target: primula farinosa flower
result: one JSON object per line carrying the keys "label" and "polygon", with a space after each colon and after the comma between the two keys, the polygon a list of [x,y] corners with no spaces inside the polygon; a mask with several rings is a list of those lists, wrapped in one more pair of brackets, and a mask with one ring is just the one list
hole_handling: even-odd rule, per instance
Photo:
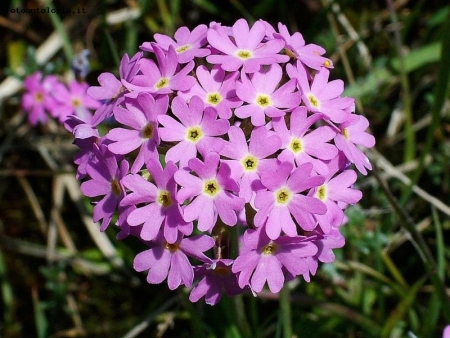
{"label": "primula farinosa flower", "polygon": [[203,253],[214,246],[214,239],[209,236],[203,235],[185,238],[182,233],[179,233],[176,241],[171,244],[165,240],[161,231],[154,241],[149,244],[149,249],[140,253],[135,257],[133,265],[135,270],[139,272],[148,270],[147,281],[152,284],[159,284],[167,278],[169,289],[173,290],[182,284],[188,287],[192,285],[194,274],[193,268],[187,256],[189,256],[204,262],[208,262],[212,261]]}
{"label": "primula farinosa flower", "polygon": [[333,122],[340,123],[345,122],[349,117],[348,107],[354,105],[354,99],[352,98],[339,96],[344,92],[344,84],[342,80],[335,80],[328,82],[329,74],[329,70],[323,67],[314,77],[311,84],[309,82],[309,74],[302,64],[301,65],[298,61],[295,68],[292,64],[287,65],[287,71],[290,77],[298,79],[298,86],[302,93],[302,99],[309,111],[313,112],[322,113]]}
{"label": "primula farinosa flower", "polygon": [[330,160],[338,155],[338,150],[334,144],[327,143],[336,136],[336,132],[329,126],[321,126],[312,130],[312,126],[323,118],[318,114],[307,116],[307,108],[302,106],[295,109],[290,115],[290,130],[287,129],[285,118],[273,119],[273,126],[276,133],[282,140],[282,146],[283,150],[277,158],[282,161],[296,162],[298,166],[305,163],[312,163],[314,171],[320,174],[325,174],[328,172],[326,160]]}
{"label": "primula farinosa flower", "polygon": [[236,195],[239,189],[238,185],[230,176],[231,172],[229,167],[224,163],[220,163],[218,153],[211,152],[206,155],[204,162],[196,158],[189,160],[189,168],[198,175],[195,176],[184,170],[180,170],[175,173],[175,180],[181,187],[176,197],[180,203],[192,199],[190,203],[183,209],[184,220],[188,222],[198,220],[198,229],[202,231],[209,231],[213,228],[217,221],[218,216],[220,216],[221,221],[227,225],[232,226],[237,223],[237,212],[242,210],[244,206],[244,200]]}
{"label": "primula farinosa flower", "polygon": [[250,202],[254,192],[255,187],[260,179],[261,173],[265,171],[269,165],[276,165],[276,159],[267,157],[273,154],[280,149],[281,141],[279,137],[270,132],[264,127],[259,127],[253,130],[248,145],[243,130],[233,125],[228,132],[229,141],[220,154],[232,160],[224,160],[230,167],[232,176],[240,185],[239,196],[244,198],[245,202]]}
{"label": "primula farinosa flower", "polygon": [[333,68],[333,64],[331,60],[322,56],[326,52],[323,47],[313,44],[306,45],[303,37],[301,33],[297,32],[291,35],[290,34],[286,26],[281,23],[278,24],[279,33],[277,33],[273,27],[265,21],[267,31],[266,34],[275,38],[279,38],[285,40],[285,48],[286,52],[289,56],[294,57],[305,65],[312,69],[319,70],[323,67],[329,68]]}
{"label": "primula farinosa flower", "polygon": [[[207,29],[206,25],[198,25],[191,33],[187,27],[181,27],[174,33],[175,41],[169,36],[161,34],[155,34],[154,38],[158,46],[166,53],[168,52],[170,46],[174,47],[177,57],[178,63],[186,63],[192,60],[196,57],[204,57],[210,54],[210,50],[206,48],[202,48],[207,42],[206,35]],[[152,44],[148,42],[144,42],[140,48],[145,51],[154,52]]]}
{"label": "primula farinosa flower", "polygon": [[450,338],[450,325],[447,325],[444,329],[442,338]]}
{"label": "primula farinosa flower", "polygon": [[58,107],[58,103],[53,96],[52,93],[59,83],[55,76],[47,76],[43,78],[41,72],[36,72],[24,80],[24,87],[26,91],[22,97],[22,107],[28,114],[28,120],[31,125],[37,125],[39,122],[44,123],[48,120],[48,114],[55,115]]}
{"label": "primula farinosa flower", "polygon": [[120,106],[116,107],[114,111],[114,116],[116,120],[128,128],[113,128],[105,137],[113,142],[107,146],[112,153],[124,155],[139,148],[138,154],[131,167],[131,172],[135,173],[141,169],[145,161],[151,158],[159,159],[157,148],[160,142],[158,131],[158,116],[166,114],[168,107],[168,96],[163,96],[155,100],[151,94],[147,93],[143,93],[138,96],[136,100],[124,100],[125,108]]}
{"label": "primula farinosa flower", "polygon": [[343,211],[339,205],[340,203],[349,204],[356,204],[362,197],[361,191],[351,188],[357,178],[356,173],[352,170],[345,170],[345,157],[341,153],[328,163],[328,172],[325,176],[325,182],[321,185],[311,190],[311,192],[315,197],[324,202],[327,207],[327,212],[323,215],[316,214],[314,216],[317,220],[320,227],[325,234],[329,233],[332,227],[338,227],[343,223],[344,217]]}
{"label": "primula farinosa flower", "polygon": [[179,92],[179,96],[189,101],[194,96],[199,96],[203,101],[206,106],[214,107],[217,111],[219,117],[222,118],[229,119],[232,115],[232,109],[242,105],[242,100],[237,97],[236,92],[236,80],[239,76],[239,72],[233,72],[227,75],[225,71],[220,68],[220,66],[214,66],[210,73],[205,66],[198,66],[196,72],[197,79],[198,83],[196,83],[187,92]]}
{"label": "primula farinosa flower", "polygon": [[217,113],[214,109],[209,107],[205,108],[202,100],[195,95],[190,101],[189,107],[181,97],[174,98],[172,102],[172,112],[178,118],[180,122],[167,115],[160,115],[157,120],[164,126],[159,129],[160,136],[163,141],[174,142],[179,142],[168,150],[166,156],[166,161],[179,162],[180,168],[184,168],[190,159],[196,158],[198,150],[203,156],[209,151],[218,152],[224,147],[224,139],[217,137],[224,134],[229,130],[229,124],[228,120],[222,119],[217,119]]}
{"label": "primula farinosa flower", "polygon": [[98,161],[90,163],[87,167],[87,174],[92,178],[81,184],[81,190],[85,196],[91,197],[104,196],[101,200],[96,203],[93,212],[93,220],[96,222],[102,219],[102,223],[100,229],[102,231],[106,230],[119,203],[123,198],[125,194],[124,188],[121,182],[122,178],[128,173],[129,165],[126,160],[122,160],[119,167],[117,157],[108,150],[106,146],[101,146],[95,153]]}
{"label": "primula farinosa flower", "polygon": [[142,58],[143,52],[135,54],[130,60],[126,53],[122,58],[119,69],[120,73],[120,80],[117,79],[114,74],[105,72],[98,77],[99,86],[92,86],[87,90],[87,94],[92,98],[103,102],[103,105],[98,109],[96,111],[93,117],[92,124],[97,125],[106,119],[112,116],[114,107],[120,104],[124,98],[124,95],[129,92],[122,84],[121,80],[125,81],[130,81],[135,77],[139,70],[139,60]]}
{"label": "primula farinosa flower", "polygon": [[241,288],[249,285],[254,292],[260,292],[266,282],[271,292],[278,293],[284,285],[285,277],[285,270],[293,276],[295,276],[309,272],[308,260],[305,258],[314,256],[318,251],[317,247],[310,241],[308,237],[300,236],[295,237],[281,236],[274,240],[270,239],[266,234],[264,227],[254,230],[247,230],[242,238],[243,245],[240,252],[233,265],[232,272],[239,273],[238,282]]}
{"label": "primula farinosa flower", "polygon": [[310,176],[312,169],[312,163],[306,163],[293,170],[293,165],[288,162],[283,162],[274,170],[267,170],[261,174],[261,183],[267,189],[256,191],[255,205],[258,210],[254,220],[257,227],[265,226],[267,234],[273,240],[278,238],[282,231],[287,235],[293,237],[298,235],[296,222],[304,231],[311,231],[316,227],[316,223],[313,218],[313,214],[325,214],[327,209],[325,204],[317,198],[304,195],[300,193],[322,184],[325,179],[321,176]]}
{"label": "primula farinosa flower", "polygon": [[168,52],[166,55],[159,46],[153,43],[153,48],[158,64],[158,65],[152,60],[143,58],[139,62],[140,74],[133,77],[131,81],[121,80],[125,87],[135,95],[142,92],[146,92],[154,94],[167,94],[171,93],[175,90],[185,91],[191,88],[194,84],[195,80],[192,76],[188,75],[194,67],[194,62],[190,61],[184,68],[178,70],[178,64],[176,52],[173,46],[169,46]]}
{"label": "primula farinosa flower", "polygon": [[370,162],[365,154],[361,150],[356,147],[356,145],[361,145],[365,147],[370,148],[375,145],[375,138],[366,132],[369,125],[368,121],[365,117],[358,115],[352,115],[347,122],[341,124],[339,128],[341,132],[336,135],[335,139],[336,147],[344,153],[348,160],[355,164],[356,168],[363,174],[366,175],[368,170],[372,169]]}
{"label": "primula farinosa flower", "polygon": [[222,259],[220,260],[215,260],[211,263],[206,263],[199,267],[194,268],[195,279],[199,279],[200,280],[193,288],[188,299],[192,302],[197,302],[200,298],[205,297],[206,304],[215,305],[220,301],[223,289],[228,296],[238,295],[244,291],[238,284],[237,275],[231,271],[232,266],[234,261],[231,259]]}
{"label": "primula farinosa flower", "polygon": [[231,40],[226,29],[220,26],[208,30],[207,35],[208,41],[210,45],[225,54],[221,55],[216,54],[207,56],[206,59],[210,64],[220,64],[222,68],[227,71],[235,71],[242,67],[244,72],[249,73],[253,73],[259,70],[261,65],[270,65],[276,63],[283,63],[289,60],[289,56],[278,53],[284,48],[284,42],[280,39],[276,39],[263,42],[265,35],[265,26],[262,22],[256,21],[250,30],[246,20],[240,19],[232,27],[233,40]]}
{"label": "primula farinosa flower", "polygon": [[248,104],[235,109],[235,115],[243,119],[251,116],[251,123],[255,126],[261,126],[265,124],[265,115],[272,118],[285,115],[287,109],[292,109],[300,104],[301,98],[301,94],[297,91],[294,92],[296,85],[294,78],[288,81],[280,87],[276,89],[283,75],[282,68],[277,64],[272,64],[267,71],[262,69],[254,73],[251,80],[247,76],[244,72],[241,76],[241,82],[236,82],[236,92],[239,98]]}
{"label": "primula farinosa flower", "polygon": [[92,114],[90,110],[98,109],[101,105],[99,101],[93,99],[87,95],[88,84],[75,81],[70,81],[67,87],[61,83],[57,85],[54,91],[54,96],[59,105],[57,110],[56,108],[54,112],[54,117],[59,119],[60,122],[64,122],[70,115],[74,115],[80,117],[83,121],[90,122],[92,118]]}
{"label": "primula farinosa flower", "polygon": [[149,173],[156,183],[154,184],[137,174],[130,174],[123,178],[122,182],[125,187],[131,191],[121,202],[121,205],[145,205],[139,206],[129,214],[127,221],[130,226],[137,226],[143,224],[140,236],[143,240],[147,241],[154,240],[162,227],[165,240],[171,244],[176,241],[179,231],[186,235],[192,234],[192,222],[184,222],[181,212],[181,208],[176,199],[176,184],[174,180],[174,174],[178,169],[173,162],[168,162],[163,171],[160,162],[154,159],[150,159],[147,163],[147,168]]}
{"label": "primula farinosa flower", "polygon": [[[334,66],[321,46],[306,43],[300,32],[291,33],[281,22],[276,29],[262,19],[251,25],[242,18],[229,27],[215,22],[191,28],[180,27],[173,37],[155,33],[153,41],[144,42],[134,56],[122,58],[118,79],[111,73],[102,73],[98,79],[100,85],[88,89],[87,94],[102,103],[91,120],[73,115],[66,120],[66,128],[73,134],[80,151],[76,156],[77,176],[81,180],[83,194],[99,199],[94,208],[94,220],[102,220],[101,230],[105,229],[117,210],[118,239],[134,236],[149,247],[134,258],[134,269],[147,272],[148,283],[162,283],[166,278],[170,290],[181,286],[192,287],[189,298],[193,303],[203,299],[209,305],[217,304],[224,293],[229,296],[245,292],[260,293],[266,284],[271,292],[279,292],[287,280],[300,276],[308,282],[322,263],[331,263],[335,258],[333,251],[346,243],[339,230],[346,224],[345,208],[363,198],[356,186],[357,170],[366,175],[371,166],[361,147],[374,147],[374,138],[366,132],[368,120],[356,113],[354,99],[343,96],[344,81],[330,79],[330,72]],[[40,78],[37,74],[27,90],[37,92],[41,90]],[[33,120],[39,120],[42,111],[49,111],[42,101]],[[28,96],[28,109],[33,107],[36,96]],[[71,98],[67,96],[62,104],[69,106]]]}

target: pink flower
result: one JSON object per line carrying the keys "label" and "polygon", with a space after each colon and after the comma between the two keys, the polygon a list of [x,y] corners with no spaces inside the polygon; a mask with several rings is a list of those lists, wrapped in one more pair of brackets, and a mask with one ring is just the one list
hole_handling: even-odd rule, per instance
{"label": "pink flower", "polygon": [[295,161],[298,166],[304,163],[312,163],[314,171],[320,174],[326,174],[328,170],[327,166],[324,160],[329,160],[333,158],[337,155],[338,151],[334,144],[326,143],[335,137],[336,133],[330,126],[321,126],[316,129],[311,130],[313,125],[322,119],[321,115],[317,114],[307,117],[307,108],[302,106],[295,109],[290,116],[290,130],[287,129],[286,123],[284,118],[274,119],[273,126],[276,133],[282,140],[282,148],[285,148],[277,158],[281,161],[288,161],[292,163]]}
{"label": "pink flower", "polygon": [[24,93],[22,99],[22,106],[24,110],[28,112],[28,120],[31,125],[36,125],[40,122],[45,123],[48,119],[47,113],[54,115],[58,106],[58,104],[52,94],[59,82],[55,76],[47,76],[42,79],[42,75],[40,72],[36,72],[24,80],[24,87],[27,92]]}
{"label": "pink flower", "polygon": [[138,154],[131,167],[131,172],[135,173],[141,169],[145,161],[151,158],[159,158],[157,147],[160,143],[158,131],[158,116],[166,114],[168,107],[168,96],[162,96],[155,100],[151,94],[147,93],[142,93],[134,100],[125,100],[125,108],[119,106],[115,108],[114,115],[117,121],[130,128],[129,129],[121,128],[114,128],[105,136],[114,143],[108,145],[109,150],[114,153],[124,155],[139,148]]}
{"label": "pink flower", "polygon": [[[207,42],[206,35],[207,29],[206,25],[200,25],[195,27],[191,33],[187,27],[181,27],[174,33],[175,41],[168,36],[161,34],[155,34],[154,38],[160,48],[167,53],[170,46],[173,46],[177,54],[177,59],[179,63],[186,63],[194,59],[194,57],[204,57],[210,54],[210,50],[206,48],[202,48]],[[152,43],[146,42],[139,47],[143,50],[153,52],[154,50]]]}
{"label": "pink flower", "polygon": [[238,284],[242,288],[249,284],[254,292],[260,292],[267,281],[269,288],[272,293],[278,293],[284,285],[286,271],[295,276],[306,273],[309,269],[307,257],[311,257],[317,253],[317,248],[307,237],[299,236],[295,237],[281,236],[274,240],[267,237],[265,229],[261,228],[254,230],[247,230],[244,235],[242,241],[243,246],[232,268],[233,272],[238,273]]}
{"label": "pink flower", "polygon": [[250,30],[246,20],[240,19],[232,26],[232,34],[233,40],[231,40],[226,29],[220,25],[208,30],[207,35],[208,41],[212,47],[225,54],[221,55],[216,54],[207,56],[206,59],[210,64],[220,64],[225,71],[237,71],[242,65],[244,73],[253,73],[259,70],[261,65],[270,65],[276,63],[283,63],[289,61],[289,56],[278,54],[284,46],[284,41],[280,40],[271,40],[266,42],[262,42],[265,37],[265,25],[257,20]]}
{"label": "pink flower", "polygon": [[311,163],[306,163],[292,171],[293,165],[288,162],[282,162],[276,170],[267,170],[261,174],[261,182],[267,190],[260,190],[256,192],[255,206],[258,210],[255,216],[254,221],[256,226],[260,227],[264,225],[269,238],[274,240],[278,238],[282,231],[287,235],[291,237],[298,236],[297,229],[294,219],[303,230],[309,231],[316,227],[316,223],[313,218],[313,214],[325,214],[326,210],[325,204],[319,199],[301,194],[301,193],[319,185],[323,184],[324,180],[323,176],[310,176],[312,165]]}
{"label": "pink flower", "polygon": [[167,278],[169,289],[173,290],[182,284],[188,287],[192,285],[194,274],[192,265],[189,261],[188,256],[195,258],[204,262],[208,262],[212,261],[208,257],[204,255],[204,252],[210,249],[214,246],[214,241],[210,236],[202,235],[186,238],[179,232],[176,242],[171,244],[167,242],[160,231],[154,242],[149,243],[149,249],[136,255],[133,265],[135,270],[139,272],[148,271],[147,282],[151,284],[159,284]]}
{"label": "pink flower", "polygon": [[309,111],[314,112],[322,113],[329,119],[334,122],[339,123],[345,122],[349,117],[348,107],[354,105],[354,99],[347,97],[340,97],[344,90],[344,84],[342,80],[335,80],[328,82],[329,74],[329,70],[325,68],[321,68],[315,75],[310,85],[309,80],[309,75],[305,68],[298,61],[295,67],[288,63],[287,70],[290,77],[297,79],[299,88],[302,92],[302,99]]}
{"label": "pink flower", "polygon": [[223,69],[218,66],[214,66],[210,73],[205,66],[198,66],[196,72],[198,83],[195,83],[192,88],[185,92],[179,92],[178,95],[188,101],[194,96],[199,96],[203,101],[205,105],[216,109],[219,117],[222,118],[229,119],[232,115],[232,109],[242,105],[242,101],[236,95],[236,80],[239,76],[239,72],[233,72],[227,75]]}
{"label": "pink flower", "polygon": [[355,146],[357,145],[361,145],[367,148],[372,148],[375,144],[375,138],[366,132],[369,125],[368,121],[364,116],[358,115],[351,115],[347,121],[339,126],[341,133],[338,133],[335,138],[335,143],[338,149],[344,153],[348,160],[355,164],[356,168],[365,176],[367,173],[366,168],[371,171],[372,167],[365,154]]}
{"label": "pink flower", "polygon": [[123,178],[122,182],[125,187],[131,191],[121,202],[121,205],[134,205],[138,206],[135,210],[131,211],[127,219],[130,226],[137,226],[143,224],[140,236],[144,241],[154,240],[162,227],[165,239],[172,244],[176,241],[179,231],[186,235],[192,234],[192,223],[185,222],[181,214],[181,208],[176,199],[176,184],[174,180],[174,174],[178,169],[173,162],[168,162],[163,171],[160,162],[154,159],[150,159],[147,163],[147,168],[152,178],[154,178],[156,185],[148,181],[138,174],[131,174]]}
{"label": "pink flower", "polygon": [[191,174],[184,170],[180,170],[175,173],[175,180],[181,187],[177,196],[178,202],[182,203],[187,200],[191,202],[183,209],[184,220],[188,222],[198,219],[198,229],[202,231],[210,231],[216,223],[219,215],[223,223],[227,225],[232,226],[237,223],[237,217],[236,212],[241,211],[244,206],[244,200],[236,195],[240,189],[237,184],[230,176],[230,168],[224,163],[220,163],[218,153],[211,152],[206,155],[204,163],[195,157],[189,161],[189,167],[197,176]]}
{"label": "pink flower", "polygon": [[294,92],[295,88],[295,80],[288,81],[277,89],[283,74],[282,68],[277,64],[273,64],[265,72],[263,69],[254,73],[251,80],[247,76],[244,72],[241,76],[241,82],[236,82],[236,92],[239,98],[249,104],[235,108],[235,115],[243,119],[251,116],[251,121],[254,126],[261,126],[265,124],[265,115],[272,118],[285,115],[285,110],[293,109],[294,107],[298,106],[301,100],[301,94],[297,91]]}
{"label": "pink flower", "polygon": [[166,161],[180,162],[180,168],[184,168],[190,159],[196,158],[198,150],[203,156],[210,151],[220,152],[224,145],[224,140],[217,137],[226,133],[229,128],[229,122],[224,119],[217,119],[217,112],[212,108],[208,107],[205,109],[202,101],[199,97],[195,96],[190,100],[189,107],[181,97],[175,97],[172,102],[172,113],[178,118],[180,122],[167,115],[161,115],[157,118],[163,126],[159,131],[161,139],[168,142],[179,142],[167,151],[166,157]]}

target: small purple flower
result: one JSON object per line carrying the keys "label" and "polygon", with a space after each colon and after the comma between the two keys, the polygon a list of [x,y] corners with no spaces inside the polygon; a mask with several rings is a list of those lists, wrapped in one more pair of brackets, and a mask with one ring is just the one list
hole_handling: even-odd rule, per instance
{"label": "small purple flower", "polygon": [[192,232],[192,223],[185,222],[181,214],[181,208],[176,199],[176,184],[174,180],[174,174],[178,169],[173,162],[168,162],[163,171],[160,162],[154,159],[150,159],[147,163],[147,168],[151,177],[155,180],[155,184],[148,181],[138,174],[132,174],[128,175],[122,179],[123,185],[131,191],[121,202],[122,206],[131,205],[143,205],[130,212],[127,221],[130,226],[138,226],[143,224],[140,236],[144,241],[154,240],[162,227],[165,239],[172,245],[177,239],[179,230],[185,235],[190,235]]}
{"label": "small purple flower", "polygon": [[105,137],[113,142],[107,146],[112,153],[124,155],[139,148],[139,152],[132,165],[131,172],[135,173],[140,170],[147,159],[153,158],[158,159],[159,157],[157,147],[160,143],[157,118],[161,115],[165,115],[168,109],[168,103],[169,101],[167,96],[161,96],[155,100],[151,94],[147,93],[140,93],[136,99],[125,100],[125,108],[120,106],[116,107],[114,111],[114,116],[117,121],[131,129],[119,128],[113,128]]}
{"label": "small purple flower", "polygon": [[[155,34],[154,38],[160,48],[167,53],[170,46],[174,47],[177,54],[177,59],[179,63],[186,63],[194,59],[194,57],[204,57],[210,54],[210,50],[206,48],[202,48],[207,42],[206,35],[207,29],[207,25],[200,25],[195,27],[191,33],[187,27],[181,27],[174,33],[175,41],[169,36],[161,34]],[[145,41],[140,48],[145,51],[154,52],[153,44]]]}
{"label": "small purple flower", "polygon": [[204,262],[212,262],[209,258],[203,254],[214,246],[214,239],[205,235],[201,235],[187,238],[183,238],[183,234],[179,233],[175,243],[170,244],[165,239],[161,231],[156,237],[155,241],[148,243],[149,249],[140,253],[135,257],[133,265],[135,270],[139,272],[148,271],[147,282],[151,284],[159,284],[167,278],[169,289],[173,290],[182,284],[188,287],[192,285],[194,274],[192,265],[189,261],[188,256]]}
{"label": "small purple flower", "polygon": [[316,129],[312,130],[311,126],[322,119],[321,115],[317,114],[307,117],[307,108],[302,106],[295,109],[290,116],[290,130],[287,129],[286,123],[284,118],[274,119],[272,123],[275,131],[282,141],[282,148],[285,148],[277,158],[281,161],[288,161],[292,163],[295,161],[298,166],[304,163],[312,163],[315,172],[319,174],[326,174],[328,170],[324,160],[329,160],[335,157],[338,152],[337,148],[332,144],[326,143],[336,137],[336,133],[330,126],[321,126]]}
{"label": "small purple flower", "polygon": [[367,174],[366,168],[371,171],[372,167],[369,160],[363,152],[355,146],[357,145],[361,145],[367,148],[372,148],[375,144],[375,139],[373,135],[367,133],[366,130],[368,128],[369,124],[368,120],[363,116],[359,115],[351,115],[347,121],[339,126],[341,132],[336,135],[335,139],[335,143],[338,149],[344,153],[348,160],[350,160],[363,175]]}
{"label": "small purple flower", "polygon": [[236,82],[236,92],[239,98],[248,104],[239,107],[235,109],[235,115],[243,119],[251,116],[251,121],[254,126],[261,126],[265,124],[265,115],[272,118],[285,115],[285,111],[293,108],[299,105],[301,98],[300,92],[295,91],[296,83],[294,79],[289,80],[277,89],[277,87],[283,75],[282,67],[277,64],[272,64],[268,69],[255,72],[250,80],[244,72],[241,76],[241,82]]}
{"label": "small purple flower", "polygon": [[152,42],[153,49],[158,62],[158,66],[153,60],[144,58],[140,60],[139,65],[140,73],[129,80],[122,80],[122,84],[133,94],[128,94],[133,97],[142,92],[146,92],[154,94],[167,94],[171,93],[175,90],[187,91],[194,85],[195,80],[192,76],[188,75],[192,70],[195,62],[191,61],[183,68],[178,71],[178,64],[176,52],[173,46],[169,46],[167,56],[159,46]]}
{"label": "small purple flower", "polygon": [[198,150],[203,156],[210,151],[220,152],[224,145],[224,140],[218,137],[226,133],[229,128],[229,124],[228,120],[222,119],[217,119],[217,112],[212,108],[208,106],[205,110],[202,100],[195,95],[190,101],[189,107],[181,97],[175,97],[172,102],[172,113],[178,118],[180,122],[167,115],[161,115],[157,118],[163,127],[159,129],[159,133],[162,140],[168,142],[179,142],[168,150],[166,156],[166,161],[180,162],[180,168],[184,168],[190,159],[196,158]]}
{"label": "small purple flower", "polygon": [[284,42],[280,39],[262,42],[265,37],[265,27],[263,23],[258,21],[250,29],[246,20],[240,18],[232,27],[233,40],[231,40],[226,29],[221,26],[217,26],[208,30],[207,35],[208,41],[212,47],[225,54],[221,55],[216,54],[207,56],[206,59],[210,64],[220,64],[225,71],[237,71],[242,65],[244,73],[253,73],[259,70],[261,65],[270,65],[276,63],[283,63],[289,61],[289,56],[278,54],[284,48]]}
{"label": "small purple flower", "polygon": [[266,230],[262,227],[255,230],[247,230],[242,238],[243,246],[239,255],[233,264],[232,271],[238,274],[238,284],[242,288],[249,284],[254,292],[260,292],[267,281],[269,288],[272,293],[278,293],[284,285],[285,277],[285,270],[293,276],[295,276],[309,272],[308,260],[306,258],[314,256],[318,250],[316,246],[310,241],[308,237],[299,236],[295,237],[281,236],[272,241],[266,234]]}
{"label": "small purple flower", "polygon": [[230,176],[231,172],[229,167],[224,163],[220,163],[218,153],[211,152],[206,155],[204,162],[196,158],[189,160],[189,168],[197,174],[197,177],[184,170],[180,170],[175,173],[175,181],[182,187],[179,191],[177,196],[178,202],[182,203],[187,200],[191,200],[189,204],[183,209],[184,220],[188,222],[198,219],[198,229],[201,231],[210,231],[216,223],[219,215],[225,225],[234,226],[237,222],[237,217],[236,213],[244,208],[244,200],[236,195],[240,189],[237,184]]}
{"label": "small purple flower", "polygon": [[58,104],[52,94],[54,90],[59,83],[55,76],[47,76],[42,79],[42,73],[36,72],[24,80],[24,87],[27,92],[24,93],[22,97],[22,106],[24,110],[28,112],[28,120],[31,125],[36,125],[40,122],[45,123],[48,119],[47,113],[50,113],[53,117],[56,111]]}
{"label": "small purple flower", "polygon": [[281,141],[279,137],[272,132],[270,132],[264,127],[260,127],[253,130],[248,145],[244,133],[240,127],[232,126],[228,132],[229,142],[219,154],[232,160],[222,160],[230,166],[232,176],[238,183],[240,187],[239,196],[244,198],[245,202],[250,202],[261,174],[269,166],[276,163],[276,159],[268,157],[280,149]]}
{"label": "small purple flower", "polygon": [[266,171],[261,174],[261,182],[267,190],[260,190],[256,192],[255,205],[258,210],[255,216],[254,221],[256,226],[260,227],[266,224],[265,228],[269,237],[274,240],[278,238],[282,231],[287,235],[293,237],[298,235],[296,226],[294,219],[301,228],[306,231],[312,230],[316,227],[316,223],[313,218],[313,214],[325,214],[326,210],[325,204],[317,198],[306,196],[300,193],[322,184],[325,179],[321,176],[310,176],[312,169],[312,163],[306,163],[292,171],[293,165],[288,162],[283,162],[278,167],[276,171]]}
{"label": "small purple flower", "polygon": [[223,289],[228,296],[234,296],[243,292],[243,289],[238,284],[236,274],[232,272],[231,267],[234,261],[231,259],[222,259],[218,260],[215,260],[211,263],[206,263],[199,267],[194,268],[195,278],[200,280],[193,288],[188,299],[192,302],[197,302],[200,298],[205,297],[206,304],[211,305],[215,305],[220,301]]}
{"label": "small purple flower", "polygon": [[220,118],[229,119],[232,115],[232,109],[242,105],[242,101],[236,95],[236,80],[239,76],[239,72],[233,72],[227,75],[223,69],[218,66],[214,66],[210,73],[205,66],[198,66],[196,72],[198,83],[195,83],[191,89],[185,92],[179,92],[178,95],[188,101],[194,96],[199,96],[207,106],[215,108]]}
{"label": "small purple flower", "polygon": [[297,78],[299,88],[302,92],[302,99],[309,111],[316,113],[322,113],[329,119],[334,122],[339,123],[345,122],[348,118],[350,114],[347,110],[348,107],[354,105],[354,99],[349,97],[340,97],[344,90],[344,84],[342,80],[335,80],[328,82],[329,74],[329,70],[326,68],[321,68],[315,75],[310,86],[309,79],[309,74],[302,64],[301,65],[298,61],[295,67],[290,64],[287,65],[287,72],[291,78]]}
{"label": "small purple flower", "polygon": [[116,208],[125,195],[123,186],[121,182],[122,178],[128,173],[129,165],[127,161],[122,160],[119,167],[115,155],[109,151],[105,145],[100,148],[97,147],[95,152],[98,162],[91,162],[87,167],[87,174],[92,178],[86,181],[81,184],[81,190],[86,197],[91,197],[104,196],[95,206],[93,212],[93,220],[96,222],[103,218],[100,230],[105,231],[109,224]]}

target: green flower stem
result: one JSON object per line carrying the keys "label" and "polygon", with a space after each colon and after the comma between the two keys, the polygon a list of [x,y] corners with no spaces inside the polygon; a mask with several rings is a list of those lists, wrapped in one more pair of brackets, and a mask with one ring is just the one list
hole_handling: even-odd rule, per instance
{"label": "green flower stem", "polygon": [[288,284],[285,284],[280,293],[280,313],[283,330],[283,338],[292,338],[293,334],[292,329],[292,320],[291,307],[290,292]]}

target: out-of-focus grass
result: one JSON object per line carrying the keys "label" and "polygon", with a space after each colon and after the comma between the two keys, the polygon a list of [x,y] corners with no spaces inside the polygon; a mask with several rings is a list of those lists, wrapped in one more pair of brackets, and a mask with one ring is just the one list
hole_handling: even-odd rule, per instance
{"label": "out-of-focus grass", "polygon": [[[181,25],[193,26],[213,21],[231,24],[242,16],[251,21],[262,18],[274,24],[280,21],[303,34],[307,43],[324,44],[335,64],[334,76],[347,82],[346,94],[357,98],[359,110],[371,121],[371,130],[377,138],[376,151],[369,152],[378,173],[357,181],[365,196],[360,204],[348,209],[348,223],[342,229],[347,241],[345,248],[336,251],[336,263],[323,266],[310,283],[294,281],[279,296],[264,292],[256,299],[250,296],[224,300],[217,307],[189,303],[185,289],[173,294],[163,285],[152,286],[131,269],[133,257],[143,246],[132,238],[121,242],[115,241],[116,229],[109,227],[107,234],[124,266],[110,261],[83,225],[79,209],[67,190],[56,200],[55,191],[59,176],[74,169],[66,166],[75,151],[69,135],[54,125],[29,128],[21,114],[18,95],[0,103],[0,262],[1,312],[0,335],[12,337],[112,336],[219,337],[277,337],[295,335],[299,337],[439,337],[450,319],[448,282],[450,273],[449,216],[444,206],[450,204],[449,170],[450,156],[450,106],[448,92],[450,69],[450,5],[437,2],[378,1],[363,3],[357,0],[337,1],[261,1],[256,4],[237,0],[219,2],[197,0],[191,1],[143,1],[53,2],[55,7],[86,6],[85,16],[12,14],[3,9],[1,17],[16,23],[15,29],[2,27],[0,62],[14,72],[31,72],[38,67],[30,56],[40,44],[30,40],[30,30],[43,42],[55,30],[68,36],[64,41],[65,49],[46,65],[48,70],[61,71],[68,64],[69,48],[91,47],[93,72],[87,80],[95,85],[97,75],[104,71],[116,71],[122,53],[135,53],[142,42],[150,41],[155,32],[171,34]],[[140,17],[108,26],[106,15],[127,6],[141,9]],[[57,170],[49,166],[41,149],[46,149],[59,166]],[[404,184],[396,173],[403,173],[412,180],[410,186]],[[10,7],[25,7],[22,1],[12,1]],[[56,227],[55,209],[63,221]],[[2,69],[1,82],[10,73]],[[81,203],[88,212],[91,207],[86,201]],[[435,200],[417,192],[427,191]],[[29,183],[16,188],[23,178]]]}

